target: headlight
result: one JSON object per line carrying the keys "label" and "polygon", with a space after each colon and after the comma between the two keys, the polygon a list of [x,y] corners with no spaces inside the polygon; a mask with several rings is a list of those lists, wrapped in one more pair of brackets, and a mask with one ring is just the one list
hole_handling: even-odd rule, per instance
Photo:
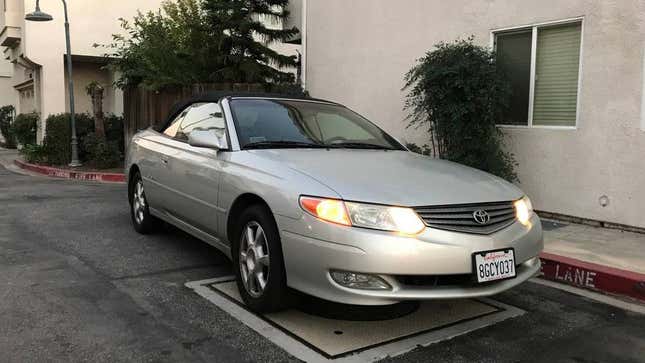
{"label": "headlight", "polygon": [[531,202],[529,198],[525,196],[522,199],[515,201],[514,205],[515,207],[516,217],[520,223],[524,225],[528,225],[533,212],[533,208]]}
{"label": "headlight", "polygon": [[408,235],[414,235],[419,233],[425,228],[425,224],[412,209],[408,208],[361,203],[350,202],[346,202],[339,200],[308,197],[300,197],[300,204],[304,210],[317,217],[324,220],[344,225],[389,231],[396,232]]}

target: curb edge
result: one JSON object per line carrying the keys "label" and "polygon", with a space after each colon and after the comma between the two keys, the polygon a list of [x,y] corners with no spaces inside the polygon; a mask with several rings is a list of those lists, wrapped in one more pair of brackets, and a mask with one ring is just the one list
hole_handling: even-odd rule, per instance
{"label": "curb edge", "polygon": [[540,256],[542,264],[541,278],[593,291],[628,296],[641,301],[645,301],[645,274],[620,269],[579,260],[563,256],[542,252]]}
{"label": "curb edge", "polygon": [[125,174],[113,173],[90,172],[86,172],[63,169],[27,163],[21,160],[14,160],[14,164],[23,169],[47,176],[61,178],[89,181],[95,181],[113,183],[125,183]]}

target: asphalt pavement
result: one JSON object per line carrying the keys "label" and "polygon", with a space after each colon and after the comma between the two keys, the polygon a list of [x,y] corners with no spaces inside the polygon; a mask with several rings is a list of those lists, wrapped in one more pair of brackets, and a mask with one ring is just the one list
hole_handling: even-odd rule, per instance
{"label": "asphalt pavement", "polygon": [[[185,282],[230,275],[231,267],[225,256],[212,247],[169,226],[151,236],[139,236],[130,226],[125,185],[92,183],[19,175],[0,167],[0,361],[15,362],[65,361],[122,362],[126,361],[283,362],[297,361],[261,336],[184,286]],[[494,298],[527,311],[522,316],[393,358],[391,362],[533,362],[645,362],[645,315],[629,312],[563,291],[532,283],[528,283]]]}

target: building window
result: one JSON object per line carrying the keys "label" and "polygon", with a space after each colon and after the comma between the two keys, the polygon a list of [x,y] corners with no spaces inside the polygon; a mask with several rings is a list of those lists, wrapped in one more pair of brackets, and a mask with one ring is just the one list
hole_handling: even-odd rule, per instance
{"label": "building window", "polygon": [[574,22],[533,26],[494,33],[495,47],[500,65],[505,71],[510,80],[512,91],[511,105],[508,118],[499,123],[503,125],[547,127],[576,127],[579,83],[582,23],[578,20]]}

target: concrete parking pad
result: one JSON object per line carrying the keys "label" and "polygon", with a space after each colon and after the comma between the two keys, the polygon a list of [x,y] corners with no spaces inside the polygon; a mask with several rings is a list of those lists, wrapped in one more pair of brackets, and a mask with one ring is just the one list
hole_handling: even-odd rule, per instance
{"label": "concrete parking pad", "polygon": [[417,311],[399,318],[381,321],[356,321],[334,320],[308,314],[295,309],[261,316],[252,313],[245,308],[232,277],[190,282],[185,285],[190,288],[291,354],[305,361],[367,362],[400,355],[419,346],[424,346],[472,331],[525,313],[520,309],[488,299],[475,300],[429,301],[422,303]]}

